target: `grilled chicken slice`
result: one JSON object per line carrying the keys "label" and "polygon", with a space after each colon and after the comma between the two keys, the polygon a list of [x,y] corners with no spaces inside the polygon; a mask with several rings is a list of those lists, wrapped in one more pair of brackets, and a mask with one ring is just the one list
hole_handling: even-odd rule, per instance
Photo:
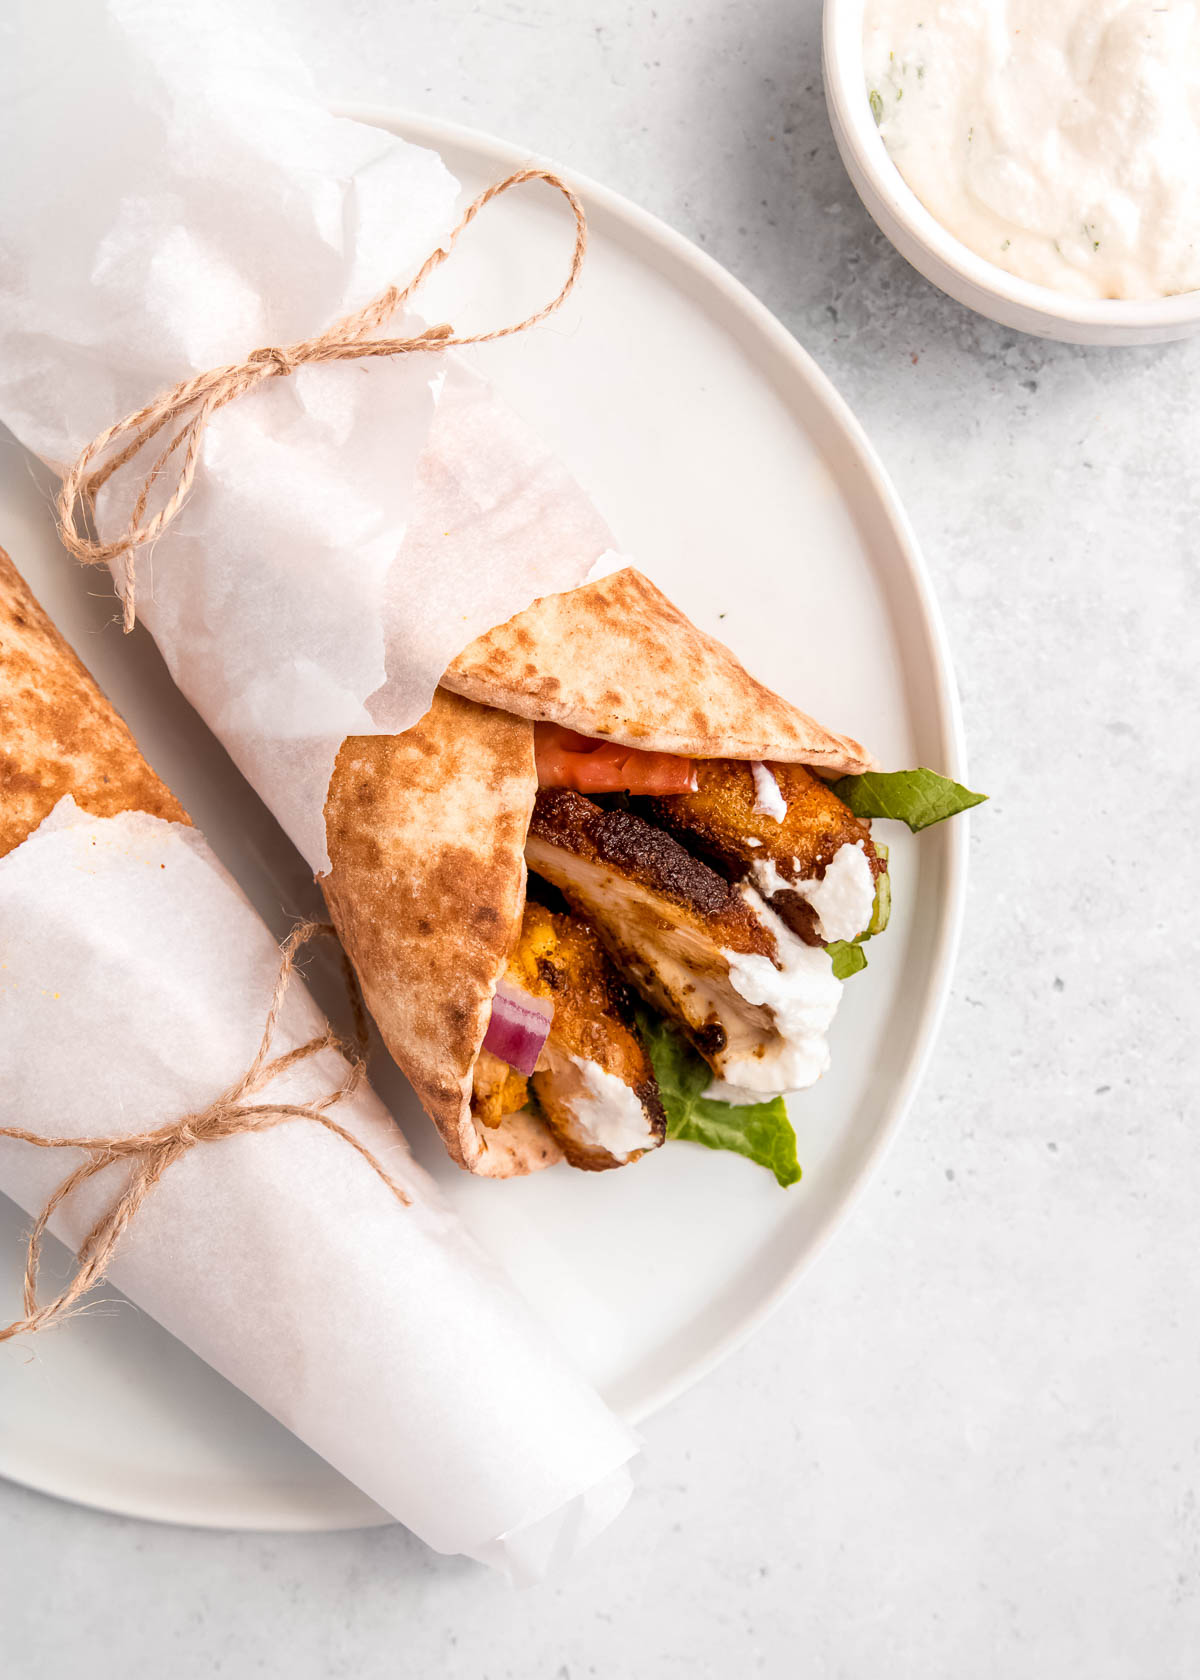
{"label": "grilled chicken slice", "polygon": [[780,820],[754,807],[760,800],[750,764],[734,760],[716,759],[695,762],[696,790],[647,801],[653,819],[710,860],[725,877],[751,883],[794,933],[810,946],[853,939],[865,929],[871,917],[875,885],[885,866],[871,841],[869,823],[855,816],[820,779],[802,765],[772,764],[763,767],[773,777],[787,810]]}
{"label": "grilled chicken slice", "polygon": [[829,1064],[825,1035],[842,992],[826,954],[797,940],[750,886],[731,884],[669,835],[627,810],[605,810],[573,790],[555,789],[538,793],[526,848],[529,867],[558,888],[572,908],[593,922],[619,969],[651,1003],[683,1027],[719,1078],[731,1085],[758,1092],[796,1090],[811,1084]]}
{"label": "grilled chicken slice", "polygon": [[472,1078],[472,1114],[483,1126],[493,1129],[499,1126],[504,1116],[525,1107],[529,1099],[528,1079],[490,1051],[481,1049],[474,1066]]}
{"label": "grilled chicken slice", "polygon": [[615,970],[594,927],[584,918],[528,901],[521,942],[509,968],[510,977],[534,995],[554,1001],[555,1011],[551,1030],[531,1083],[544,1117],[572,1166],[601,1169],[624,1164],[661,1145],[665,1138],[665,1117],[653,1068],[634,1026],[631,995]]}
{"label": "grilled chicken slice", "polygon": [[507,980],[531,994],[554,1002],[554,1015],[548,1038],[529,1081],[488,1051],[481,1052],[474,1074],[474,1114],[484,1125],[495,1126],[504,1114],[525,1105],[531,1084],[543,1118],[572,1166],[597,1171],[629,1163],[665,1141],[665,1118],[652,1066],[634,1027],[629,993],[610,962],[594,929],[583,919],[528,900],[525,907],[520,940],[508,963]]}

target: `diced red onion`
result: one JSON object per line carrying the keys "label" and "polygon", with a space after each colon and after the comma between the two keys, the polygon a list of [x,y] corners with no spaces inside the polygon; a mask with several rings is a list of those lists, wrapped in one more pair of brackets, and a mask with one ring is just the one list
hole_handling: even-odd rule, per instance
{"label": "diced red onion", "polygon": [[775,776],[763,762],[755,761],[750,764],[756,795],[753,809],[755,813],[768,816],[780,823],[787,814],[787,805]]}
{"label": "diced red onion", "polygon": [[506,981],[500,981],[493,999],[492,1012],[483,1047],[525,1076],[532,1074],[549,1033],[554,1013],[553,1001],[536,998]]}

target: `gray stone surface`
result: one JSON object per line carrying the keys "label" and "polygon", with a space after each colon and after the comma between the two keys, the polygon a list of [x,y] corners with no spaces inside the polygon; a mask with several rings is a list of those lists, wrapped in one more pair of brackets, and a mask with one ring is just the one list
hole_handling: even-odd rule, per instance
{"label": "gray stone surface", "polygon": [[963,692],[974,782],[994,796],[974,825],[971,898],[963,952],[941,1042],[905,1132],[833,1250],[753,1344],[649,1425],[645,1481],[634,1507],[563,1584],[517,1594],[470,1566],[433,1557],[399,1530],[309,1537],[237,1536],[151,1528],[0,1486],[0,1668],[17,1680],[190,1675],[518,1677],[835,1676],[847,1679],[1161,1680],[1195,1673],[1200,1640],[1197,1396],[1200,1392],[1196,992],[1200,969],[1195,916],[1197,564],[1200,344],[1105,352],[1027,340],[969,315],[910,271],[872,227],[842,172],[824,115],[814,0],[663,0],[656,11],[612,1],[291,0],[283,9],[331,98],[384,102],[484,127],[608,182],[701,243],[779,313],[849,399],[890,469],[917,528],[944,607]]}

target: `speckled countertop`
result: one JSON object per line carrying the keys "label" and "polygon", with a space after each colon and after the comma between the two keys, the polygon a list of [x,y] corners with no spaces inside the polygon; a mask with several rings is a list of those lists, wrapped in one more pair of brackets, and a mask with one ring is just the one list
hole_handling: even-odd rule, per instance
{"label": "speckled countertop", "polygon": [[962,955],[940,1045],[907,1126],[844,1234],[751,1346],[649,1424],[646,1477],[637,1502],[562,1584],[516,1594],[472,1566],[432,1556],[400,1530],[270,1538],[158,1528],[73,1508],[0,1483],[0,1670],[20,1680],[178,1675],[555,1680],[764,1675],[870,1680],[1171,1680],[1195,1673],[1200,1654],[1198,1112],[1196,876],[1200,483],[1200,343],[1104,352],[1027,340],[972,316],[917,277],[874,230],[841,169],[824,113],[816,0],[662,0],[656,11],[611,0],[282,1],[331,99],[391,103],[491,130],[613,185],[699,242],[752,288],[812,352],[866,425],[913,518],[945,611],[963,696],[974,783],[994,796],[973,831],[971,897]]}

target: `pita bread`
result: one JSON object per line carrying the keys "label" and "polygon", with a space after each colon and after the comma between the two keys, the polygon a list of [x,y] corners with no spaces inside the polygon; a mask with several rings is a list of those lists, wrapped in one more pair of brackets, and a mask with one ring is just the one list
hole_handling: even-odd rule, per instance
{"label": "pita bread", "polygon": [[141,756],[129,730],[51,622],[5,552],[0,549],[0,857],[22,843],[66,794],[93,816],[109,816],[134,809],[186,824],[187,814]]}
{"label": "pita bread", "polygon": [[321,881],[334,923],[360,977],[364,995],[385,1041],[459,1165],[486,1176],[506,1177],[548,1166],[561,1153],[543,1124],[525,1112],[508,1116],[498,1129],[482,1128],[470,1115],[472,1070],[486,1033],[493,995],[520,929],[526,882],[524,845],[536,793],[532,727],[526,720],[484,708],[439,689],[429,714],[401,736],[350,737],[338,755],[325,807],[327,841],[332,869]]}
{"label": "pita bread", "polygon": [[857,741],[833,734],[752,677],[723,644],[697,629],[649,580],[633,568],[625,568],[569,592],[544,597],[506,623],[476,640],[454,661],[442,679],[444,687],[479,703],[634,747],[691,757],[766,760],[806,764],[834,775],[858,774],[876,763]]}
{"label": "pita bread", "polygon": [[403,736],[350,738],[339,753],[326,804],[327,842],[333,868],[322,882],[330,910],[386,1044],[440,1130],[452,1159],[473,1172],[499,1177],[534,1171],[561,1158],[547,1129],[529,1114],[511,1115],[496,1129],[483,1128],[471,1115],[472,1071],[486,1033],[494,991],[520,933],[526,882],[524,848],[536,792],[532,724],[540,719],[635,746],[699,757],[752,758],[804,763],[838,774],[858,772],[874,762],[858,743],[832,734],[751,677],[722,644],[703,634],[640,573],[628,568],[566,594],[544,597],[506,624],[475,641],[451,666],[428,714]]}

